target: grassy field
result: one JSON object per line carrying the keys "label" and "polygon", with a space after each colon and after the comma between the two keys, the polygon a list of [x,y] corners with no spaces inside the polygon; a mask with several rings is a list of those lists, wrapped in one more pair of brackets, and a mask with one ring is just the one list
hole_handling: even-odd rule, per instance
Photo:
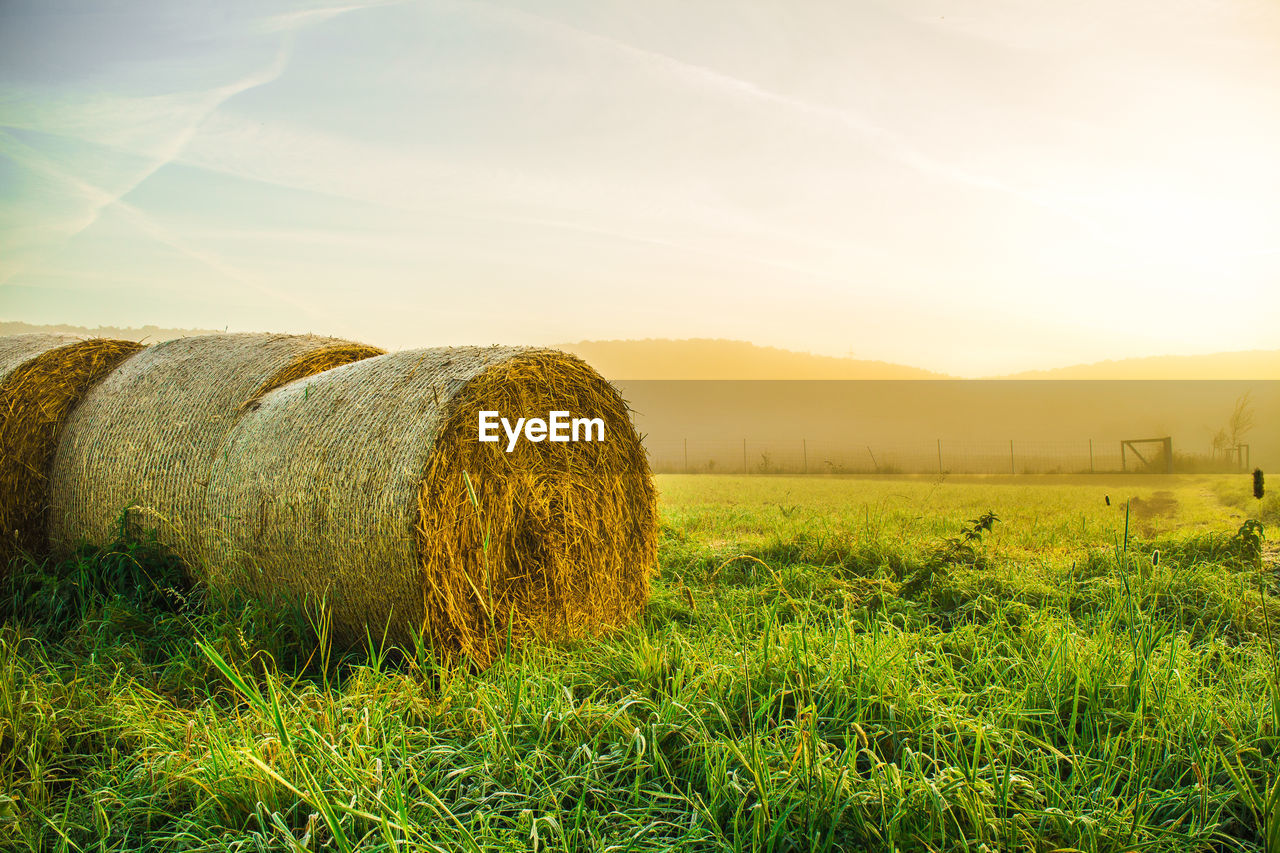
{"label": "grassy field", "polygon": [[137,542],[58,564],[24,566],[0,588],[0,850],[121,850],[853,850],[1280,850],[1280,637],[1280,581],[1274,552],[1250,517],[1274,532],[1280,513],[1275,494],[1256,502],[1244,477],[805,478],[663,476],[661,574],[641,622],[605,641],[519,650],[484,673],[438,669],[425,652],[332,651],[304,619],[277,608],[204,600],[169,562]]}

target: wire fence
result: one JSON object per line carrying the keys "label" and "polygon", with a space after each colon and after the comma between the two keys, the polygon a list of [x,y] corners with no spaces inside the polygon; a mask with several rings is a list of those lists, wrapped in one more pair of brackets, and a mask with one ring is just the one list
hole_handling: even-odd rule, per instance
{"label": "wire fence", "polygon": [[832,440],[797,439],[783,440],[727,439],[648,439],[644,442],[654,473],[794,474],[1048,474],[1115,473],[1165,470],[1163,458],[1144,462],[1122,452],[1121,440],[1028,441],[1010,440],[970,441],[941,439],[890,444]]}

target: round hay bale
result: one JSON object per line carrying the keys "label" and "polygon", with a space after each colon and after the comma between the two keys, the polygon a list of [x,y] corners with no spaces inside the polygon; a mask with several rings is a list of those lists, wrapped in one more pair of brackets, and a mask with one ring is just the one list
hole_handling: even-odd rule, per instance
{"label": "round hay bale", "polygon": [[25,334],[0,338],[0,576],[18,552],[39,553],[47,548],[46,495],[50,463],[67,418],[89,389],[126,357],[144,347],[138,342],[108,339],[84,339],[71,335],[49,334]]}
{"label": "round hay bale", "polygon": [[[207,563],[219,567],[213,585],[267,598],[285,593],[298,603],[325,601],[338,642],[383,641],[405,644],[417,633],[445,659],[465,655],[484,666],[512,640],[590,635],[628,621],[646,601],[656,555],[656,495],[647,459],[624,401],[609,383],[577,357],[551,350],[494,347],[433,349],[397,352],[345,366],[270,393],[231,431],[212,472],[206,515],[223,523],[206,541]],[[478,418],[481,410],[496,411],[511,421],[560,411],[604,421],[604,441],[543,442],[479,442]]]}
{"label": "round hay bale", "polygon": [[129,519],[143,529],[155,531],[157,541],[173,550],[198,575],[198,546],[205,492],[213,459],[229,430],[256,398],[280,385],[336,366],[380,354],[382,350],[334,338],[270,334],[223,334],[181,338],[157,344],[131,357],[86,397],[67,423],[50,475],[50,540],[55,549],[66,552],[83,542],[105,545],[120,534],[121,514],[129,507]]}

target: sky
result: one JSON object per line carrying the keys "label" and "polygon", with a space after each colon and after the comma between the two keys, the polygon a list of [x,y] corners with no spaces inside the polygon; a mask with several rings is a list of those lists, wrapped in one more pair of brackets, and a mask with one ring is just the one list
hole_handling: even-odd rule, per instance
{"label": "sky", "polygon": [[337,334],[388,347],[645,338],[729,338],[823,354],[885,360],[964,376],[1137,356],[1280,348],[1280,3],[1269,0],[1052,0],[809,2],[540,0],[536,2],[155,2],[0,0],[0,319],[85,325],[197,327]]}

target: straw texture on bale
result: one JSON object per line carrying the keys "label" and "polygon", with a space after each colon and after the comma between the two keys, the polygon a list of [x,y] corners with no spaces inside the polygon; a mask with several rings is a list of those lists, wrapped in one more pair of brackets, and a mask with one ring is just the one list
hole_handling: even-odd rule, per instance
{"label": "straw texture on bale", "polygon": [[47,548],[46,507],[49,468],[66,419],[88,390],[122,360],[143,347],[138,342],[109,339],[82,339],[71,335],[31,334],[0,337],[0,541],[0,574],[4,573],[13,557],[20,552],[39,553]]}
{"label": "straw texture on bale", "polygon": [[[465,655],[483,666],[505,647],[508,633],[515,643],[534,636],[554,639],[594,634],[630,620],[647,599],[656,550],[656,495],[646,457],[623,398],[593,370],[574,356],[551,350],[494,347],[433,349],[393,353],[331,370],[302,386],[290,385],[269,393],[238,423],[218,455],[208,493],[207,516],[225,524],[207,540],[208,562],[225,572],[210,582],[257,596],[290,595],[295,601],[326,602],[337,640],[405,642],[418,633],[445,659]],[[509,454],[505,442],[478,442],[478,412],[493,409],[514,423],[518,417],[546,417],[554,409],[605,422],[604,441],[518,443]]]}
{"label": "straw texture on bale", "polygon": [[84,542],[104,544],[119,534],[121,513],[127,509],[139,528],[152,531],[199,575],[199,534],[205,523],[202,511],[211,464],[228,431],[260,395],[279,385],[352,361],[380,354],[381,350],[334,338],[268,334],[224,334],[181,338],[155,345],[129,358],[87,396],[68,421],[53,464],[50,480],[50,540],[56,550],[67,551]]}

